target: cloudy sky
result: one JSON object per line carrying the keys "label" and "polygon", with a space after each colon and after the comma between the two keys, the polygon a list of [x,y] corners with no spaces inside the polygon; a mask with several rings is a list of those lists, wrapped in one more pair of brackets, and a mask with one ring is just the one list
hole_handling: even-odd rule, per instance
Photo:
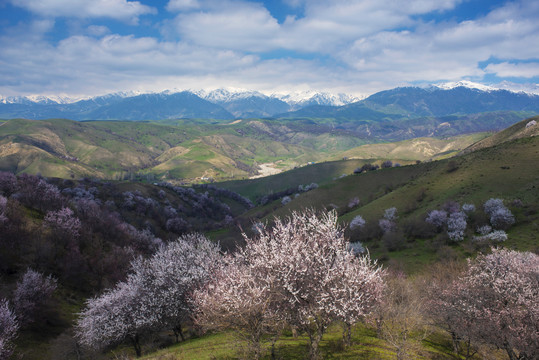
{"label": "cloudy sky", "polygon": [[0,96],[41,94],[50,95],[89,96],[119,91],[160,91],[168,89],[211,89],[227,87],[257,90],[267,93],[312,90],[364,95],[398,86],[464,80],[488,84],[502,83],[535,84],[539,82],[539,0],[275,0],[271,1],[221,0],[0,0]]}

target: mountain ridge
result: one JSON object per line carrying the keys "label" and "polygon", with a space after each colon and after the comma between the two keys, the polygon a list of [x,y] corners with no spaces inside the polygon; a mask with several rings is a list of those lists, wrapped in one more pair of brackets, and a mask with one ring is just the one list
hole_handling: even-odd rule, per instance
{"label": "mountain ridge", "polygon": [[234,120],[245,118],[324,118],[377,121],[386,120],[390,121],[433,116],[462,115],[499,111],[523,111],[539,113],[539,95],[523,92],[517,92],[461,82],[442,86],[418,87],[402,87],[381,91],[361,100],[350,95],[309,92],[266,95],[257,91],[249,91],[220,89],[209,92],[188,90],[182,91],[173,90],[156,93],[144,93],[132,92],[114,93],[72,102],[67,98],[50,98],[42,96],[1,98],[0,103],[0,118],[27,118],[31,119],[66,118],[77,120],[135,120],[200,119]]}

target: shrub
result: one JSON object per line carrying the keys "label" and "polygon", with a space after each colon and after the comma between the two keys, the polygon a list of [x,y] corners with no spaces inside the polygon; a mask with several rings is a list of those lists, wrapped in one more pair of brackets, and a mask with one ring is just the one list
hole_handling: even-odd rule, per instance
{"label": "shrub", "polygon": [[510,210],[504,207],[502,208],[498,208],[491,213],[490,217],[490,221],[493,227],[499,229],[506,229],[516,222],[514,217]]}
{"label": "shrub", "polygon": [[388,160],[384,161],[381,165],[381,168],[389,168],[393,167],[393,165],[392,161]]}
{"label": "shrub", "polygon": [[46,277],[42,274],[31,269],[28,269],[23,275],[20,281],[17,282],[17,285],[13,295],[14,308],[18,319],[21,325],[33,322],[38,312],[49,298],[50,298],[57,287],[57,281],[50,276]]}
{"label": "shrub", "polygon": [[464,233],[466,229],[467,224],[466,219],[466,215],[462,212],[455,212],[457,213],[452,213],[449,217],[447,221],[447,233],[451,241],[462,241],[464,238]]}
{"label": "shrub", "polygon": [[439,229],[441,229],[446,223],[448,219],[447,212],[444,210],[433,210],[429,212],[427,217],[425,221],[435,226]]}
{"label": "shrub", "polygon": [[365,226],[366,222],[361,215],[357,215],[351,221],[349,226],[351,230],[355,230],[361,228],[362,228]]}
{"label": "shrub", "polygon": [[7,300],[3,299],[0,302],[0,359],[8,359],[12,354],[14,349],[13,340],[16,338],[19,327],[15,314],[9,307]]}

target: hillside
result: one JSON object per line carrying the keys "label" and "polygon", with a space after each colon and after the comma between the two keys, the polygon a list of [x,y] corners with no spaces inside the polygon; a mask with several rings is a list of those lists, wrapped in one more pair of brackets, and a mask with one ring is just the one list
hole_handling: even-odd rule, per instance
{"label": "hillside", "polygon": [[[425,151],[431,156],[462,149],[465,144],[470,145],[475,136],[463,137],[453,140],[424,139],[421,143],[373,146],[366,152],[352,150],[368,141],[353,131],[335,128],[333,123],[323,121],[301,120],[254,120],[229,122],[171,121],[162,123],[101,121],[77,122],[63,119],[35,120],[15,119],[5,122],[0,128],[0,169],[20,173],[24,172],[51,177],[72,178],[91,177],[105,179],[118,179],[137,178],[193,182],[212,179],[229,179],[246,178],[259,174],[261,164],[275,172],[291,169],[308,163],[348,157],[361,157],[367,154],[368,158],[406,162],[425,159]],[[387,147],[394,147],[394,152],[389,151]]]}
{"label": "hillside", "polygon": [[[440,208],[450,200],[460,204],[471,203],[480,211],[484,202],[490,198],[502,198],[516,216],[516,223],[508,232],[509,238],[504,246],[525,250],[537,250],[538,240],[536,229],[539,218],[539,174],[537,170],[537,159],[539,155],[539,136],[527,136],[448,159],[407,166],[388,168],[340,178],[321,184],[318,188],[295,197],[291,195],[292,200],[284,206],[279,199],[242,215],[244,228],[257,221],[270,221],[274,218],[288,215],[290,211],[308,208],[325,209],[336,208],[343,223],[348,223],[359,214],[370,224],[368,232],[376,232],[378,219],[382,217],[384,209],[397,207],[402,238],[407,240],[391,250],[376,237],[354,237],[365,242],[375,257],[400,262],[402,266],[410,270],[421,268],[425,262],[435,261],[448,251],[455,256],[473,253],[474,245],[468,240],[462,244],[448,242],[425,229],[424,221],[429,211]],[[251,197],[252,185],[246,184],[245,194]],[[475,229],[468,229],[467,236],[471,240]],[[227,234],[216,234],[216,238],[227,238]],[[526,120],[516,125],[523,127],[530,121]],[[271,184],[271,177],[263,180]],[[480,221],[482,215],[475,219]],[[236,185],[239,192],[241,187]]]}
{"label": "hillside", "polygon": [[472,152],[481,149],[498,145],[503,143],[509,141],[521,138],[530,137],[539,135],[539,126],[533,124],[539,122],[539,116],[536,116],[517,123],[510,127],[478,142],[473,144],[464,150],[463,153]]}
{"label": "hillside", "polygon": [[[356,159],[322,162],[263,178],[202,185],[191,188],[128,182],[104,182],[89,180],[46,179],[22,174],[11,185],[10,174],[0,173],[0,193],[5,200],[0,242],[17,239],[16,243],[0,247],[0,269],[3,275],[0,291],[6,296],[23,270],[30,266],[57,277],[61,285],[56,296],[41,315],[42,321],[23,330],[16,344],[28,359],[58,358],[64,351],[77,349],[69,330],[85,299],[125,278],[129,260],[137,256],[151,254],[162,241],[167,242],[188,231],[203,231],[225,250],[231,250],[242,242],[241,231],[251,235],[253,222],[271,222],[273,218],[287,216],[291,211],[312,208],[323,210],[336,209],[344,227],[359,214],[366,220],[367,226],[359,231],[346,229],[346,237],[367,247],[372,257],[389,269],[419,276],[433,262],[467,258],[498,244],[511,249],[536,251],[538,246],[537,227],[539,220],[539,175],[536,164],[539,153],[539,138],[527,119],[511,128],[476,143],[489,139],[495,145],[447,159],[368,171],[353,175],[353,171],[367,162],[376,163],[396,149],[404,155],[414,148],[413,141],[390,144],[367,145],[362,150],[381,155],[380,159]],[[130,146],[146,155],[167,149],[161,159],[163,164],[192,150],[186,144],[217,144],[216,138],[207,139],[202,127],[188,127],[180,132],[170,132],[175,126],[140,123],[129,128],[120,122],[79,123],[66,120],[34,121],[7,121],[0,129],[5,128],[13,142],[11,146],[37,144],[48,154],[69,154],[75,147],[70,141],[93,141],[111,149]],[[338,344],[343,334],[339,326],[332,326],[320,345],[323,353],[338,358],[392,358],[394,351],[390,343],[379,338],[372,326],[360,324],[354,328],[352,348],[344,349]],[[231,333],[219,333],[194,338],[146,357],[150,359],[171,358],[235,358]],[[501,198],[514,215],[515,224],[507,228],[508,239],[502,243],[475,242],[476,228],[488,222],[482,206],[488,198]],[[454,207],[453,202],[475,204],[476,210],[468,219],[463,241],[453,241],[424,221],[430,210]],[[448,337],[435,331],[415,350],[427,359],[454,359]],[[276,344],[277,353],[286,358],[303,358],[308,338],[286,332]],[[283,128],[264,127],[262,122],[240,128],[228,124],[222,137],[226,139],[239,129],[268,142],[286,132]],[[75,242],[69,242],[72,228],[47,226],[49,214],[68,206],[79,221]],[[396,230],[391,235],[382,234],[378,222],[385,210],[394,206],[397,210]],[[453,142],[457,150],[482,135],[450,139],[426,139],[441,149]],[[172,342],[167,331],[144,343],[145,352]],[[106,359],[131,350],[121,346],[100,356]],[[307,143],[317,137],[311,134],[309,138],[293,136],[294,141]],[[228,148],[232,141],[221,144],[223,153],[240,150]],[[256,208],[240,194],[260,202]],[[171,148],[172,141],[178,141],[180,145]]]}

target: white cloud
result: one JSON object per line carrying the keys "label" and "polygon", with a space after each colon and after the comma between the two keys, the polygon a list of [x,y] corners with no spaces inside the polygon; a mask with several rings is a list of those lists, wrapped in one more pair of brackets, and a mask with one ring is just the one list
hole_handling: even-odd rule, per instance
{"label": "white cloud", "polygon": [[279,47],[276,43],[278,36],[279,24],[261,4],[232,2],[225,1],[217,3],[206,4],[206,10],[179,14],[175,21],[175,26],[182,38],[200,46],[255,52],[260,52]]}
{"label": "white cloud", "polygon": [[539,63],[535,62],[531,63],[520,63],[516,64],[512,63],[504,62],[497,64],[489,64],[485,69],[486,72],[495,74],[499,77],[519,77],[526,78],[539,77]]}
{"label": "white cloud", "polygon": [[[510,2],[481,18],[463,22],[447,21],[421,22],[421,14],[446,11],[457,5],[461,0],[410,0],[404,7],[400,1],[390,0],[344,1],[298,0],[293,3],[301,8],[302,17],[290,16],[280,24],[261,3],[236,0],[170,0],[166,10],[178,12],[168,25],[169,36],[165,40],[157,38],[112,34],[109,28],[91,23],[86,19],[78,30],[53,44],[42,35],[54,27],[54,21],[49,19],[16,26],[0,33],[0,94],[63,93],[78,95],[92,95],[121,90],[161,90],[169,88],[204,88],[233,87],[257,90],[267,93],[300,90],[316,90],[364,94],[416,82],[435,82],[467,78],[478,82],[486,75],[529,77],[538,76],[537,63],[517,61],[539,58],[539,24],[539,3],[535,1]],[[101,16],[90,4],[105,1],[59,0],[42,0],[47,10],[31,10],[45,16],[62,4],[68,4],[54,16],[75,16],[69,4],[86,4],[80,12],[87,18]],[[134,19],[150,9],[135,1],[113,0],[104,2],[123,8],[125,14],[116,19]],[[38,1],[20,0],[25,7],[38,6]],[[478,64],[496,58],[498,63],[482,68]],[[289,58],[276,59],[281,51],[291,54]],[[113,5],[98,10],[110,15]],[[137,11],[129,12],[122,7],[133,6]],[[300,52],[302,59],[294,58]],[[161,23],[155,27],[167,27]]]}
{"label": "white cloud", "polygon": [[304,7],[305,16],[300,18],[290,15],[282,25],[261,4],[242,1],[224,0],[225,1],[203,0],[199,1],[200,11],[181,13],[176,20],[176,29],[181,37],[204,46],[231,48],[238,50],[261,52],[283,49],[297,51],[330,53],[362,36],[367,36],[386,29],[413,25],[415,21],[411,16],[437,11],[441,11],[453,8],[460,0],[427,1],[423,0],[411,0],[403,7],[401,2],[390,0],[373,0],[353,1],[347,0],[329,1],[308,1],[296,2],[292,5]]}
{"label": "white cloud", "polygon": [[98,36],[102,36],[109,33],[110,32],[109,28],[105,26],[92,25],[87,28],[87,32],[89,35]]}
{"label": "white cloud", "polygon": [[166,9],[171,12],[182,11],[196,9],[200,7],[198,0],[170,0],[166,6]]}
{"label": "white cloud", "polygon": [[139,16],[146,14],[152,14],[157,11],[153,8],[142,4],[138,1],[116,0],[21,0],[11,0],[13,5],[24,8],[40,16],[53,17],[97,18],[102,17],[109,18],[136,23]]}

